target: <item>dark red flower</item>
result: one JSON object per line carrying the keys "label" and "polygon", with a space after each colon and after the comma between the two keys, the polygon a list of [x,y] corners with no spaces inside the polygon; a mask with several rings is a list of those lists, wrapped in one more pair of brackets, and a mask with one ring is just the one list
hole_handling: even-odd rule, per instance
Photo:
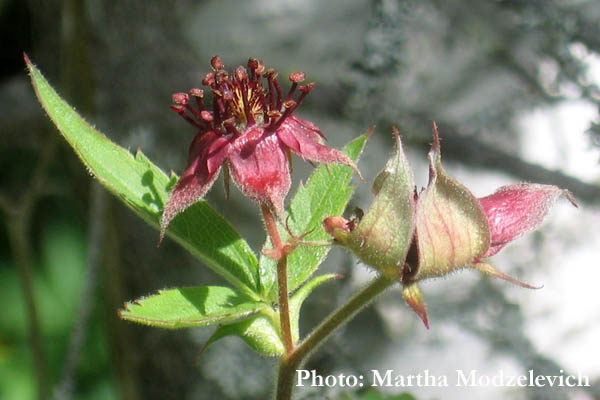
{"label": "dark red flower", "polygon": [[[213,71],[206,75],[202,83],[210,88],[213,96],[212,110],[205,110],[202,99],[204,94],[202,89],[192,89],[187,93],[174,93],[171,108],[199,130],[189,148],[188,165],[172,192],[161,219],[161,241],[167,227],[174,217],[204,196],[216,179],[222,166],[226,168],[226,185],[230,176],[242,192],[247,196],[270,207],[280,218],[283,214],[283,201],[290,188],[290,151],[308,161],[345,164],[357,170],[353,162],[341,152],[323,145],[324,136],[315,125],[292,115],[296,108],[313,88],[315,84],[299,85],[304,79],[304,74],[299,72],[290,74],[291,87],[284,98],[274,69],[266,69],[261,61],[254,59],[248,61],[248,69],[239,65],[230,76],[224,69],[224,65],[219,57],[213,57],[211,64]],[[264,78],[266,88],[262,88]],[[298,90],[299,96],[294,98]]]}

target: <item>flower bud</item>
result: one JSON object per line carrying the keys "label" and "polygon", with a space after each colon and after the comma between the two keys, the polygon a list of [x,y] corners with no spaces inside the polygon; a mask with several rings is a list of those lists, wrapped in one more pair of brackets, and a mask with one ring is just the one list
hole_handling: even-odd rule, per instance
{"label": "flower bud", "polygon": [[442,166],[439,137],[436,126],[434,124],[434,141],[428,156],[429,160],[429,183],[427,188],[419,195],[416,207],[415,238],[415,245],[417,258],[411,266],[412,270],[403,277],[405,281],[416,281],[432,277],[442,276],[456,270],[470,265],[484,255],[490,245],[490,234],[486,216],[477,198],[465,187],[446,174]]}
{"label": "flower bud", "polygon": [[433,133],[433,142],[429,155],[429,184],[417,197],[414,190],[413,175],[404,156],[398,132],[394,131],[397,139],[396,152],[376,178],[373,187],[376,196],[368,212],[359,222],[346,220],[341,217],[330,217],[323,221],[325,230],[333,236],[338,243],[351,249],[361,261],[403,284],[402,296],[428,327],[427,312],[417,283],[425,279],[443,276],[459,269],[471,268],[527,288],[535,288],[503,273],[483,260],[493,255],[512,240],[538,227],[556,199],[563,195],[577,206],[570,192],[554,186],[522,183],[506,186],[489,196],[478,199],[464,186],[448,175],[442,166],[439,135],[434,122]]}
{"label": "flower bud", "polygon": [[377,176],[373,185],[373,190],[375,198],[368,212],[364,215],[356,226],[340,217],[330,217],[324,221],[325,230],[331,234],[339,243],[349,248],[366,264],[380,271],[395,280],[401,280],[405,259],[411,244],[414,227],[414,178],[404,154],[399,133],[394,129],[396,140],[396,147],[395,152],[384,168]]}

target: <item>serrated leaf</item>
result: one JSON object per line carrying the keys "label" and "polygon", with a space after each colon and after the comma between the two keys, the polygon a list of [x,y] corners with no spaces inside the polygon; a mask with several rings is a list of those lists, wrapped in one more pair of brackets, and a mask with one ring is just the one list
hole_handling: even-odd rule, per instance
{"label": "serrated leaf", "polygon": [[238,336],[243,340],[254,350],[261,355],[269,357],[276,357],[282,355],[285,350],[284,344],[281,340],[278,329],[274,325],[272,320],[264,315],[257,315],[236,323],[220,326],[204,345],[203,350],[215,342],[227,336]]}
{"label": "serrated leaf", "polygon": [[[305,185],[300,185],[286,212],[286,218],[289,214],[289,225],[293,233],[297,235],[311,231],[304,239],[308,241],[328,240],[329,236],[322,228],[322,221],[325,217],[342,213],[354,190],[349,184],[354,172],[349,166],[334,164],[318,166]],[[307,247],[301,246],[288,257],[288,288],[291,293],[314,273],[329,250],[329,247]],[[277,296],[274,283],[276,279],[276,263],[264,255],[260,257],[260,267],[261,291],[264,296],[274,300]],[[368,134],[364,134],[350,142],[343,151],[349,158],[356,162],[368,138]],[[281,237],[284,242],[289,236],[285,229],[280,226]],[[268,242],[265,247],[271,247]]]}
{"label": "serrated leaf", "polygon": [[[114,143],[92,127],[63,100],[59,96],[33,64],[25,57],[34,89],[39,100],[48,115],[89,171],[104,186],[152,226],[158,229],[161,212],[169,196],[169,190],[175,182],[139,151],[133,156],[130,152]],[[235,286],[251,296],[257,299],[258,283],[258,261],[248,245],[225,219],[218,214],[205,201],[199,201],[175,219],[168,230],[168,235]]]}
{"label": "serrated leaf", "polygon": [[196,287],[161,290],[157,294],[142,298],[124,305],[124,309],[119,312],[119,316],[124,319],[146,325],[170,329],[205,326],[231,322],[248,316],[268,307],[265,303],[256,302],[247,296],[228,287],[211,286]]}
{"label": "serrated leaf", "polygon": [[308,282],[299,289],[294,294],[289,300],[290,323],[291,327],[292,338],[295,343],[299,340],[299,324],[300,310],[304,301],[310,293],[322,284],[339,277],[339,275],[333,274],[328,274],[324,275],[321,275],[314,278]]}

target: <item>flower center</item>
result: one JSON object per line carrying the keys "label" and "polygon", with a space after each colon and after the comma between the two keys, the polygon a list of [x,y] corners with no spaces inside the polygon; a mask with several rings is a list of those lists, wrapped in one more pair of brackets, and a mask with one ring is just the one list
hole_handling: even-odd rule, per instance
{"label": "flower center", "polygon": [[[314,86],[313,82],[307,85],[297,85],[304,80],[304,73],[298,72],[292,73],[289,78],[292,84],[284,99],[277,77],[277,72],[273,69],[266,70],[264,65],[261,61],[252,58],[248,60],[247,69],[239,65],[230,76],[225,70],[223,63],[219,57],[212,57],[211,64],[213,71],[206,75],[202,83],[210,88],[213,97],[212,110],[205,110],[203,102],[204,90],[195,88],[186,93],[176,93],[172,96],[174,104],[170,108],[191,124],[199,129],[201,133],[210,131],[222,136],[228,135],[234,137],[242,136],[250,128],[257,124],[262,125],[265,132],[273,132],[289,117]],[[301,93],[297,98],[293,98],[297,89]],[[190,101],[192,97],[196,99],[193,106]],[[265,87],[262,86],[265,79]]]}
{"label": "flower center", "polygon": [[[237,130],[244,130],[248,125],[249,120],[259,124],[265,123],[263,115],[264,109],[261,97],[265,98],[262,86],[258,88],[247,88],[245,91],[244,88],[238,87],[233,88],[232,92],[233,98],[230,104],[231,112],[235,120]],[[246,112],[249,112],[250,118],[247,117]],[[248,110],[246,110],[245,104],[248,104]]]}

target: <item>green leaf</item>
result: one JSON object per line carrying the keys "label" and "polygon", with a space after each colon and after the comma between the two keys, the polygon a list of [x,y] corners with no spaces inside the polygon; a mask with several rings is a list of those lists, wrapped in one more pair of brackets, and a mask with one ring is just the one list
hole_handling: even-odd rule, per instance
{"label": "green leaf", "polygon": [[163,290],[159,291],[158,294],[142,298],[124,305],[124,309],[119,311],[119,316],[124,319],[146,325],[157,327],[174,329],[179,328],[205,326],[231,322],[248,316],[255,313],[268,306],[263,303],[253,301],[247,296],[230,288],[215,286],[206,286]]}
{"label": "green leaf", "polygon": [[286,349],[280,337],[278,328],[274,325],[273,320],[265,315],[257,315],[236,323],[220,326],[204,345],[203,350],[215,342],[227,336],[238,336],[243,340],[254,350],[261,355],[269,357],[276,357],[282,355]]}
{"label": "green leaf", "polygon": [[299,322],[300,310],[304,301],[310,293],[322,284],[327,282],[335,278],[339,278],[339,275],[333,274],[328,274],[315,277],[304,285],[290,298],[289,303],[290,321],[292,338],[295,343],[299,340]]}
{"label": "green leaf", "polygon": [[[349,166],[334,164],[318,166],[305,185],[300,185],[286,213],[286,218],[289,214],[289,225],[292,231],[296,235],[311,231],[304,239],[308,241],[315,241],[331,239],[329,235],[324,231],[321,225],[324,218],[333,215],[338,215],[342,213],[354,190],[349,184],[354,172]],[[288,286],[290,293],[296,289],[314,273],[328,252],[330,247],[306,247],[302,246],[294,251],[288,258]],[[265,298],[276,299],[277,295],[275,286],[276,276],[276,263],[272,260],[265,256],[261,256],[260,265],[261,292]],[[344,148],[344,153],[356,162],[366,142],[369,135],[365,134],[355,139]],[[289,236],[285,228],[280,226],[282,240],[286,241]],[[270,244],[266,242],[265,247],[270,248]]]}
{"label": "green leaf", "polygon": [[[125,149],[112,142],[92,127],[67,104],[59,96],[29,59],[25,56],[34,89],[39,100],[48,115],[89,171],[104,186],[152,226],[158,229],[160,216],[176,177],[169,177],[138,150],[135,157]],[[258,263],[254,254],[248,245],[224,218],[219,215],[205,201],[199,201],[176,218],[170,226],[167,234],[232,284],[254,298],[258,298]]]}

